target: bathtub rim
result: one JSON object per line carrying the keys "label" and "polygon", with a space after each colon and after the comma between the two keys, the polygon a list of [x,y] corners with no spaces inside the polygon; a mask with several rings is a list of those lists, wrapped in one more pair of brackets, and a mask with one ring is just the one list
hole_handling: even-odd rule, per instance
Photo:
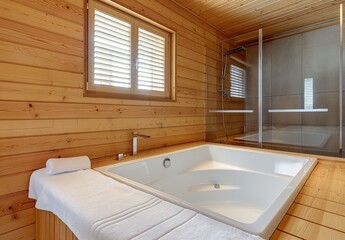
{"label": "bathtub rim", "polygon": [[[186,146],[178,150],[172,150],[162,153],[154,154],[140,158],[137,155],[136,158],[95,168],[99,172],[120,182],[128,185],[134,188],[156,196],[162,199],[195,211],[199,213],[214,219],[215,220],[243,230],[249,233],[257,235],[267,239],[271,236],[290,207],[313,170],[318,161],[315,156],[311,156],[292,154],[289,152],[261,149],[246,147],[232,146],[215,143],[205,142],[199,145],[190,147]],[[254,152],[263,153],[275,156],[283,155],[290,158],[302,158],[305,160],[304,165],[292,179],[289,183],[277,197],[272,200],[272,204],[269,205],[260,217],[254,223],[246,223],[240,222],[204,208],[199,207],[194,204],[179,198],[155,189],[151,187],[108,171],[109,168],[121,166],[146,161],[153,158],[166,157],[167,154],[171,154],[183,152],[189,150],[210,146],[217,147],[226,149],[237,150],[248,152]],[[269,220],[262,220],[265,216]],[[276,201],[280,199],[286,199],[283,201]],[[266,211],[268,208],[271,211]]]}
{"label": "bathtub rim", "polygon": [[133,159],[126,160],[122,160],[114,163],[94,168],[97,170],[103,170],[109,168],[109,166],[115,166],[117,167],[133,163],[142,162],[152,158],[164,157],[168,154],[172,154],[179,153],[183,152],[187,150],[192,150],[204,147],[214,147],[234,150],[237,151],[257,153],[261,153],[278,156],[283,155],[289,158],[302,158],[306,160],[307,163],[310,160],[317,160],[317,156],[313,155],[304,154],[300,154],[292,152],[288,152],[276,150],[264,149],[259,149],[257,148],[244,146],[228,145],[216,143],[206,142],[196,146],[190,146],[182,147],[182,149],[174,150],[169,150],[165,152],[154,154],[154,153],[147,156],[140,157],[140,155],[134,155],[136,156],[131,155],[131,159],[133,156]]}

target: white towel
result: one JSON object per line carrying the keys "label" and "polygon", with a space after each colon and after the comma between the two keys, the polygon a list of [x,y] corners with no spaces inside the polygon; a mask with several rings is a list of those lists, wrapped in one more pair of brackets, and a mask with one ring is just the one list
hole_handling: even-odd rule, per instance
{"label": "white towel", "polygon": [[51,175],[65,172],[78,171],[76,170],[90,169],[91,167],[91,163],[89,157],[85,156],[78,156],[80,157],[60,158],[53,158],[49,159],[46,163],[46,169],[47,173]]}
{"label": "white towel", "polygon": [[259,237],[251,235],[233,227],[216,221],[193,211],[163,200],[144,192],[132,188],[91,169],[55,175],[47,175],[45,169],[40,169],[33,173],[30,180],[29,197],[37,199],[36,208],[53,212],[71,229],[78,239],[85,240],[125,240],[129,239],[142,240],[162,239],[167,240],[183,239],[194,240],[224,240],[263,240]]}

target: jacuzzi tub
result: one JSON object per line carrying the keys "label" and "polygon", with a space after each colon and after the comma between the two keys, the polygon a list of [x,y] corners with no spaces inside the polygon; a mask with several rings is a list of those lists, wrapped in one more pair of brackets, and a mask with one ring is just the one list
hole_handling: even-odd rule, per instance
{"label": "jacuzzi tub", "polygon": [[132,161],[102,167],[97,170],[117,180],[167,200],[202,213],[217,220],[265,238],[269,238],[286,212],[316,164],[316,159],[238,148],[208,144],[203,145]]}

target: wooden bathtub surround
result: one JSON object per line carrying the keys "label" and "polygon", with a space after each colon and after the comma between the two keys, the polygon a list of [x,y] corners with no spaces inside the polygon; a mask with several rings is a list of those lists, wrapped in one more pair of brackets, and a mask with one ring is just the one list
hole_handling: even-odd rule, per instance
{"label": "wooden bathtub surround", "polygon": [[38,210],[36,208],[36,240],[77,240],[76,236],[72,233],[72,232],[57,216],[50,212],[46,211]]}

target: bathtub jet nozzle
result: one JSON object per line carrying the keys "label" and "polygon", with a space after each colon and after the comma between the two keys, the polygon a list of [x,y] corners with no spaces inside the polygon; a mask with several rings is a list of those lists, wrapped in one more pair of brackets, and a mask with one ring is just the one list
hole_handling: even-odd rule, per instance
{"label": "bathtub jet nozzle", "polygon": [[214,184],[214,188],[217,189],[221,188],[220,187],[220,185],[218,184]]}

